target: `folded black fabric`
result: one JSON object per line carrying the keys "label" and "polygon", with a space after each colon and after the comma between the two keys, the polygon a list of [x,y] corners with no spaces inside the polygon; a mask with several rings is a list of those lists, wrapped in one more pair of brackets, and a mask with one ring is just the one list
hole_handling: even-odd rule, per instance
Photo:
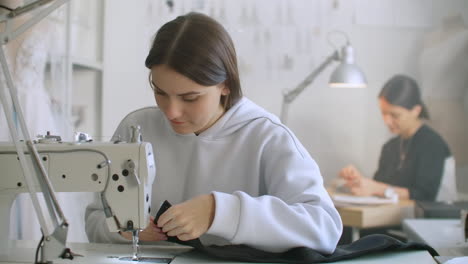
{"label": "folded black fabric", "polygon": [[[168,241],[171,242],[186,245],[191,246],[197,249],[204,248],[204,247],[199,239],[195,239],[187,241],[184,241],[180,240],[176,237],[172,236],[168,236]],[[166,199],[156,214],[156,215],[153,222],[156,224],[160,216],[168,209],[172,206]]]}
{"label": "folded black fabric", "polygon": [[[336,261],[350,259],[373,253],[390,252],[408,250],[426,250],[433,256],[438,256],[438,253],[431,247],[425,244],[412,242],[402,242],[392,237],[381,234],[374,234],[363,237],[352,243],[338,246],[332,254],[323,254],[313,249],[305,247],[298,247],[279,253],[268,252],[250,247],[246,245],[204,246],[199,239],[187,241],[182,241],[175,237],[168,237],[168,241],[191,246],[197,250],[211,256],[226,260],[263,263],[284,263],[301,264],[334,262]],[[166,211],[171,205],[166,200],[159,210],[154,221],[156,222],[160,215]]]}

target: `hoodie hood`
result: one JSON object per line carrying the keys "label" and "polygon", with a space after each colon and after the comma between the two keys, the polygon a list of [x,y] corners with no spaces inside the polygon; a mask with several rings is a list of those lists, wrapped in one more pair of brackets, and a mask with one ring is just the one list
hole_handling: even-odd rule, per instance
{"label": "hoodie hood", "polygon": [[214,139],[225,137],[230,135],[242,128],[249,123],[257,119],[262,118],[270,119],[272,122],[280,124],[278,117],[268,112],[245,97],[243,97],[234,105],[211,127],[205,131],[200,134],[199,133],[199,137]]}

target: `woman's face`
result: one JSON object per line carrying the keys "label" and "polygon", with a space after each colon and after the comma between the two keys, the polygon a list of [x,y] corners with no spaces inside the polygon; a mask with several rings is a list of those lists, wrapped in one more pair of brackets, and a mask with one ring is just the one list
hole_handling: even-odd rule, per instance
{"label": "woman's face", "polygon": [[379,98],[379,104],[382,115],[384,122],[388,127],[393,134],[404,135],[411,131],[412,128],[418,123],[419,119],[419,115],[421,111],[421,106],[419,105],[414,106],[411,110],[405,108],[397,105],[393,105],[388,102],[385,98]]}
{"label": "woman's face", "polygon": [[224,83],[213,86],[204,86],[195,82],[165,65],[158,65],[151,68],[151,74],[156,102],[167,118],[175,132],[180,134],[201,133],[213,125],[223,114],[224,110],[220,103],[221,96],[229,94],[229,89],[225,87]]}

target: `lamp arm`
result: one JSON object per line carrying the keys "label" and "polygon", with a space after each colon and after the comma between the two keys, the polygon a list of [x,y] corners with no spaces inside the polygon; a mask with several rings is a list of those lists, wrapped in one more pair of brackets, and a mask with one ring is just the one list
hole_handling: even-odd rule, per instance
{"label": "lamp arm", "polygon": [[[0,62],[3,74],[6,81],[6,87],[0,86],[0,100],[3,107],[7,121],[10,134],[13,140],[29,193],[40,224],[44,239],[40,246],[42,254],[42,263],[46,263],[53,256],[58,256],[57,250],[67,252],[62,250],[65,246],[68,229],[68,223],[58,202],[47,172],[41,161],[37,150],[30,136],[22,111],[17,94],[17,90],[11,76],[5,53],[3,47],[22,33],[29,29],[53,11],[69,0],[56,0],[54,3],[42,10],[16,29],[11,28],[12,21],[15,17],[52,1],[44,0],[38,0],[38,1],[16,9],[5,16],[0,17],[0,22],[6,22],[6,26],[4,31],[0,33]],[[44,214],[37,196],[37,191],[34,185],[34,179],[38,182],[43,195],[46,206],[48,215]],[[16,113],[17,120],[20,125],[16,128],[13,118],[13,113]],[[48,227],[45,216],[47,216],[53,226],[53,230]],[[19,139],[21,133],[24,138],[25,144],[22,144]],[[7,92],[8,90],[12,105],[10,105],[7,99]],[[29,153],[30,159],[26,159],[25,153]]]}
{"label": "lamp arm", "polygon": [[[29,29],[40,21],[65,3],[70,0],[39,0],[33,2],[29,4],[15,9],[9,13],[4,15],[0,16],[0,22],[6,22],[5,30],[1,34],[1,43],[5,44],[14,39]],[[51,3],[49,2],[53,2],[52,4],[45,8],[41,10],[22,24],[15,29],[13,29],[11,25],[11,21],[16,17],[23,15],[23,14],[39,7]]]}
{"label": "lamp arm", "polygon": [[339,60],[339,54],[338,50],[336,50],[329,56],[316,68],[300,83],[292,90],[285,90],[283,93],[283,98],[280,118],[283,123],[286,124],[287,119],[288,107],[291,102],[293,102],[298,95],[303,92],[307,86],[311,84],[322,71],[330,64],[335,60]]}
{"label": "lamp arm", "polygon": [[8,14],[10,18],[11,17],[15,17],[21,15],[37,8],[41,6],[49,3],[53,1],[54,0],[38,0],[17,8],[13,10]]}

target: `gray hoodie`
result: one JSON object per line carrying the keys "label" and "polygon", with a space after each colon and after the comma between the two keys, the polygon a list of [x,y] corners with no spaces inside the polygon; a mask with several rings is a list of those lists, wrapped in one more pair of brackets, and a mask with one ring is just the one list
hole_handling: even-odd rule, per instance
{"label": "gray hoodie", "polygon": [[[140,125],[144,141],[152,143],[157,170],[152,196],[152,207],[155,212],[164,200],[177,204],[202,194],[214,193],[216,208],[213,223],[206,233],[200,238],[204,244],[244,244],[267,251],[277,252],[300,246],[309,247],[324,253],[333,253],[342,232],[342,223],[339,215],[323,185],[323,180],[317,165],[302,145],[290,130],[280,123],[277,117],[269,113],[246,98],[242,98],[211,127],[198,135],[193,134],[183,135],[175,133],[162,112],[156,107],[150,107],[137,110],[126,116],[115,132],[114,139],[120,138],[126,140],[130,140],[130,125]],[[117,234],[108,233],[103,213],[98,204],[88,206],[86,217],[86,231],[91,242],[119,242],[126,241]]]}

